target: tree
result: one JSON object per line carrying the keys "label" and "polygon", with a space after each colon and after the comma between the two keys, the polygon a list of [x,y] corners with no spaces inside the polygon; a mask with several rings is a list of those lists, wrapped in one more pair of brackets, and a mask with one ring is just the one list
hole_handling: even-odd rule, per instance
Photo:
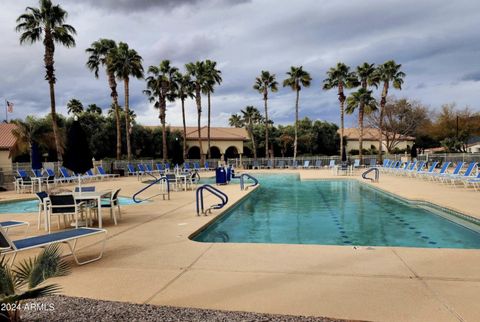
{"label": "tree", "polygon": [[364,113],[368,115],[373,112],[377,110],[377,103],[372,95],[372,91],[366,89],[362,86],[359,90],[350,94],[347,99],[347,105],[346,114],[353,114],[358,107],[359,117],[358,121],[360,133],[359,140],[359,154],[360,160],[362,160],[363,140],[363,132],[364,126],[363,121]]}
{"label": "tree", "polygon": [[101,115],[102,113],[102,109],[98,106],[95,104],[89,104],[86,111],[87,113],[91,113]]}
{"label": "tree", "polygon": [[190,75],[186,74],[184,75],[177,71],[174,75],[174,80],[176,84],[177,91],[176,95],[181,101],[182,110],[183,132],[183,156],[186,160],[187,156],[186,135],[187,137],[186,128],[185,105],[185,100],[188,98],[193,98],[194,94],[193,83],[190,77]]}
{"label": "tree", "polygon": [[194,63],[189,63],[185,65],[187,72],[187,74],[191,77],[193,84],[197,109],[197,113],[198,117],[197,121],[198,133],[198,142],[200,150],[201,162],[203,165],[205,156],[203,152],[203,147],[201,141],[201,115],[202,111],[201,100],[201,93],[203,88],[208,80],[206,68],[204,61],[198,61]]}
{"label": "tree", "polygon": [[129,114],[129,86],[130,76],[139,79],[143,78],[143,73],[142,58],[134,49],[130,49],[127,43],[120,42],[118,47],[112,49],[111,57],[113,61],[111,65],[110,65],[117,77],[119,79],[124,81],[124,94],[126,125],[126,129],[127,159],[131,161],[131,151],[130,134],[131,134]]}
{"label": "tree", "polygon": [[272,92],[278,92],[278,84],[275,78],[275,74],[270,74],[269,71],[264,71],[262,70],[260,75],[255,79],[255,83],[253,86],[254,89],[263,95],[265,114],[265,157],[270,159],[269,148],[269,128],[268,109],[267,105],[269,89]]}
{"label": "tree", "polygon": [[60,244],[46,246],[41,254],[32,259],[26,259],[11,270],[5,256],[0,257],[0,303],[2,308],[0,312],[0,320],[20,321],[19,310],[10,310],[5,314],[5,305],[9,304],[19,308],[21,307],[21,302],[25,300],[37,299],[41,297],[55,294],[59,292],[60,286],[56,284],[40,285],[50,278],[64,276],[70,274],[70,268],[67,262],[61,256]]}
{"label": "tree", "polygon": [[77,115],[77,116],[83,112],[83,105],[79,100],[72,98],[67,104],[67,108],[68,114],[73,113],[71,114]]}
{"label": "tree", "polygon": [[297,128],[299,109],[299,93],[302,87],[309,87],[312,79],[308,72],[304,71],[302,66],[296,67],[292,65],[290,71],[286,73],[289,77],[283,81],[283,87],[289,86],[292,90],[296,92],[295,115],[295,122],[294,126],[295,130],[294,141],[294,154],[293,158],[296,159],[297,153],[298,137]]}
{"label": "tree", "polygon": [[146,78],[147,84],[147,90],[144,90],[144,93],[149,96],[149,100],[154,103],[155,108],[159,109],[159,116],[162,126],[162,158],[165,163],[168,157],[168,151],[166,129],[166,101],[175,101],[176,84],[174,80],[174,76],[178,69],[170,65],[170,60],[164,60],[157,66],[150,66],[148,70],[150,76]]}
{"label": "tree", "polygon": [[[385,105],[383,112],[377,111],[367,116],[367,121],[370,127],[377,129],[382,134],[382,141],[385,140],[386,147],[389,153],[392,153],[401,141],[407,137],[414,135],[422,124],[429,118],[429,110],[417,102],[404,99],[393,100]],[[379,120],[381,116],[383,119]]]}
{"label": "tree", "polygon": [[[347,111],[347,115],[348,114],[352,114],[356,107],[355,102],[358,101],[358,119],[360,135],[359,136],[359,156],[360,162],[363,162],[363,132],[364,128],[363,123],[365,113],[369,114],[378,107],[376,107],[376,102],[371,95],[370,91],[370,96],[367,94],[368,90],[368,86],[373,86],[377,89],[379,80],[378,78],[378,74],[376,71],[375,65],[364,62],[363,64],[357,67],[357,74],[359,82],[363,91],[356,96],[352,98],[351,112]],[[371,101],[372,105],[366,107],[367,101]],[[348,99],[347,97],[347,109],[348,111]]]}
{"label": "tree", "polygon": [[343,159],[343,151],[342,147],[344,146],[343,142],[344,134],[344,105],[346,98],[344,91],[345,88],[349,88],[357,86],[358,83],[356,75],[354,72],[350,72],[350,67],[343,63],[339,62],[336,67],[331,67],[327,73],[327,78],[323,82],[323,90],[329,90],[335,88],[339,89],[337,93],[340,104],[340,158]]}
{"label": "tree", "polygon": [[235,114],[232,115],[229,120],[229,125],[237,127],[245,127],[249,134],[252,146],[255,161],[257,158],[257,148],[254,133],[254,126],[262,122],[262,118],[260,113],[256,107],[250,106],[246,106],[245,110],[241,110],[241,115]]}
{"label": "tree", "polygon": [[403,79],[406,75],[400,69],[402,64],[396,64],[394,60],[390,60],[381,65],[377,68],[378,78],[380,82],[383,82],[383,87],[381,96],[380,107],[379,124],[380,134],[379,141],[379,160],[381,163],[382,159],[383,144],[382,142],[383,123],[382,123],[384,119],[383,115],[386,103],[390,84],[396,89],[401,90],[401,86],[403,83]]}
{"label": "tree", "polygon": [[211,158],[210,145],[210,134],[211,112],[211,95],[214,91],[214,88],[216,84],[220,85],[222,81],[221,75],[221,71],[216,69],[216,61],[207,60],[205,61],[206,81],[203,87],[203,91],[207,96],[208,112],[207,135],[207,146],[208,158]]}
{"label": "tree", "polygon": [[109,87],[111,91],[112,103],[115,109],[116,129],[116,138],[117,142],[116,147],[116,158],[118,161],[121,157],[121,129],[119,108],[118,99],[117,85],[115,77],[115,72],[112,66],[113,60],[111,56],[113,51],[117,46],[114,40],[107,39],[100,39],[92,43],[90,47],[86,49],[86,53],[90,54],[90,55],[86,64],[87,68],[94,72],[96,78],[98,78],[99,66],[104,66],[106,71]]}
{"label": "tree", "polygon": [[55,141],[56,152],[58,160],[62,161],[62,153],[57,122],[55,96],[55,85],[56,81],[54,63],[55,42],[68,48],[75,46],[75,41],[72,35],[76,35],[76,30],[70,25],[64,23],[68,15],[68,13],[58,5],[53,5],[50,0],[39,0],[39,8],[27,7],[26,12],[18,17],[16,21],[17,22],[16,31],[22,33],[20,37],[20,44],[28,43],[32,44],[43,39],[43,43],[45,48],[44,61],[46,72],[45,78],[49,84],[52,121],[52,125]]}
{"label": "tree", "polygon": [[[32,159],[32,146],[33,142],[38,143],[39,147],[47,149],[55,149],[56,147],[52,130],[45,121],[45,119],[40,120],[32,116],[27,116],[24,121],[18,120],[11,121],[17,126],[12,132],[16,140],[10,151],[12,158],[23,154],[28,153],[30,157],[30,162]],[[63,142],[60,142],[60,147],[63,148]]]}

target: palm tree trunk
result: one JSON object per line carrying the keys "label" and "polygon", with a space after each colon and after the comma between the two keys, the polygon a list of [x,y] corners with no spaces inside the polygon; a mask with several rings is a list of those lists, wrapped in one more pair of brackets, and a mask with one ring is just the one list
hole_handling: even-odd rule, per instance
{"label": "palm tree trunk", "polygon": [[111,92],[112,101],[114,106],[115,111],[117,139],[116,154],[116,159],[120,161],[121,155],[121,129],[120,116],[118,100],[118,94],[116,89],[117,85],[115,80],[115,76],[113,73],[109,72],[108,71],[109,68],[107,68],[107,73],[109,85]]}
{"label": "palm tree trunk", "polygon": [[55,47],[53,41],[50,28],[46,28],[45,33],[45,37],[44,41],[45,49],[44,60],[46,71],[46,78],[49,82],[49,86],[51,106],[52,126],[54,137],[57,156],[58,161],[63,161],[58,128],[56,110],[55,93],[55,89],[54,87],[55,83],[54,54]]}
{"label": "palm tree trunk", "polygon": [[160,105],[161,103],[160,110],[160,119],[162,127],[162,159],[165,163],[168,158],[167,140],[166,125],[166,103],[164,99],[160,99]]}
{"label": "palm tree trunk", "polygon": [[127,76],[124,81],[125,101],[125,110],[126,130],[126,134],[127,154],[127,160],[130,161],[131,159],[131,153],[130,132],[130,126],[129,105],[129,79]]}
{"label": "palm tree trunk", "polygon": [[184,107],[185,99],[183,98],[181,99],[182,109],[183,128],[183,156],[185,160],[187,158],[186,139],[186,126],[185,109],[185,105]]}
{"label": "palm tree trunk", "polygon": [[257,160],[257,151],[255,139],[254,140],[253,128],[252,124],[248,124],[248,131],[251,138],[252,146],[253,148],[254,160]]}
{"label": "palm tree trunk", "polygon": [[267,98],[267,94],[265,91],[264,95],[264,99],[265,117],[265,156],[268,160],[270,158],[269,149],[269,128],[268,117]]}
{"label": "palm tree trunk", "polygon": [[209,91],[207,95],[208,103],[208,115],[207,134],[207,150],[209,160],[211,158],[210,143],[210,131],[211,113],[211,106],[210,93]]}
{"label": "palm tree trunk", "polygon": [[388,82],[384,82],[384,86],[382,91],[382,95],[380,105],[380,113],[378,125],[379,127],[379,162],[382,163],[383,154],[383,126],[384,108],[386,104],[386,98],[388,94],[388,89],[389,85]]}
{"label": "palm tree trunk", "polygon": [[294,132],[295,136],[294,141],[294,155],[293,159],[296,160],[297,152],[298,129],[297,130],[298,124],[298,117],[299,111],[298,113],[299,105],[299,89],[297,89],[296,92],[296,97],[295,116],[295,121]]}
{"label": "palm tree trunk", "polygon": [[201,105],[201,98],[200,85],[196,83],[196,101],[198,117],[197,124],[198,128],[198,141],[200,152],[200,159],[201,165],[204,165],[204,157],[202,144],[201,139],[201,114],[202,110]]}
{"label": "palm tree trunk", "polygon": [[344,108],[345,96],[343,92],[343,85],[341,82],[338,86],[338,96],[340,103],[340,160],[344,159],[343,158],[343,150],[344,142],[343,144],[344,136]]}
{"label": "palm tree trunk", "polygon": [[359,107],[359,121],[358,119],[359,125],[359,129],[360,133],[359,138],[359,154],[360,164],[363,164],[363,133],[364,129],[363,125],[364,113],[364,105],[362,102]]}

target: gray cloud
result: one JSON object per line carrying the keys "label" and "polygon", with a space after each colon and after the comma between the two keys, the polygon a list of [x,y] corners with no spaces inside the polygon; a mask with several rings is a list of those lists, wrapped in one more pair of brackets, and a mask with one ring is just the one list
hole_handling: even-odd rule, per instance
{"label": "gray cloud", "polygon": [[469,73],[465,75],[461,78],[461,80],[466,81],[480,81],[480,71],[474,71],[476,72]]}

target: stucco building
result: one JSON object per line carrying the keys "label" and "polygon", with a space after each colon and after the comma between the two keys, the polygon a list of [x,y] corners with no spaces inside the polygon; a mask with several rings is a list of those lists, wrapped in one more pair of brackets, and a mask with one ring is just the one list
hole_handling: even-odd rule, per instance
{"label": "stucco building", "polygon": [[0,123],[0,170],[10,170],[12,167],[12,160],[10,157],[10,150],[16,142],[16,139],[12,132],[16,127],[14,124],[6,123]]}
{"label": "stucco building", "polygon": [[[379,149],[379,130],[372,128],[364,128],[363,137],[363,149],[369,150],[373,147],[377,150]],[[346,145],[346,149],[347,153],[353,150],[359,150],[359,144],[360,130],[357,128],[344,128],[344,135],[347,140]],[[395,137],[395,141],[394,145],[392,149],[396,148],[402,150],[411,148],[414,143],[415,139],[414,137],[397,134]],[[383,147],[383,151],[387,151],[387,139],[384,135],[382,143]],[[393,134],[388,136],[392,139]],[[340,130],[338,132],[340,135]]]}

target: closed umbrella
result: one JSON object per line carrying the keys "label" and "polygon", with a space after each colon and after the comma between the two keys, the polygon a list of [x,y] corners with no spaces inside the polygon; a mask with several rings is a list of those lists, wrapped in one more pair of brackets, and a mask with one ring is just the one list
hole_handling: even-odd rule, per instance
{"label": "closed umbrella", "polygon": [[414,143],[412,147],[410,152],[412,160],[416,158],[417,156],[417,145]]}
{"label": "closed umbrella", "polygon": [[78,177],[79,183],[79,192],[81,192],[81,181],[80,174],[83,174],[87,171],[93,167],[92,156],[86,137],[86,135],[78,120],[75,120],[72,124],[68,132],[67,137],[67,143],[65,152],[64,157],[63,166],[79,175]]}
{"label": "closed umbrella", "polygon": [[346,149],[344,145],[342,148],[342,160],[340,161],[345,162],[347,161],[347,158]]}
{"label": "closed umbrella", "polygon": [[42,165],[41,156],[39,149],[38,143],[34,141],[31,146],[31,166],[33,170],[37,170],[42,169]]}

